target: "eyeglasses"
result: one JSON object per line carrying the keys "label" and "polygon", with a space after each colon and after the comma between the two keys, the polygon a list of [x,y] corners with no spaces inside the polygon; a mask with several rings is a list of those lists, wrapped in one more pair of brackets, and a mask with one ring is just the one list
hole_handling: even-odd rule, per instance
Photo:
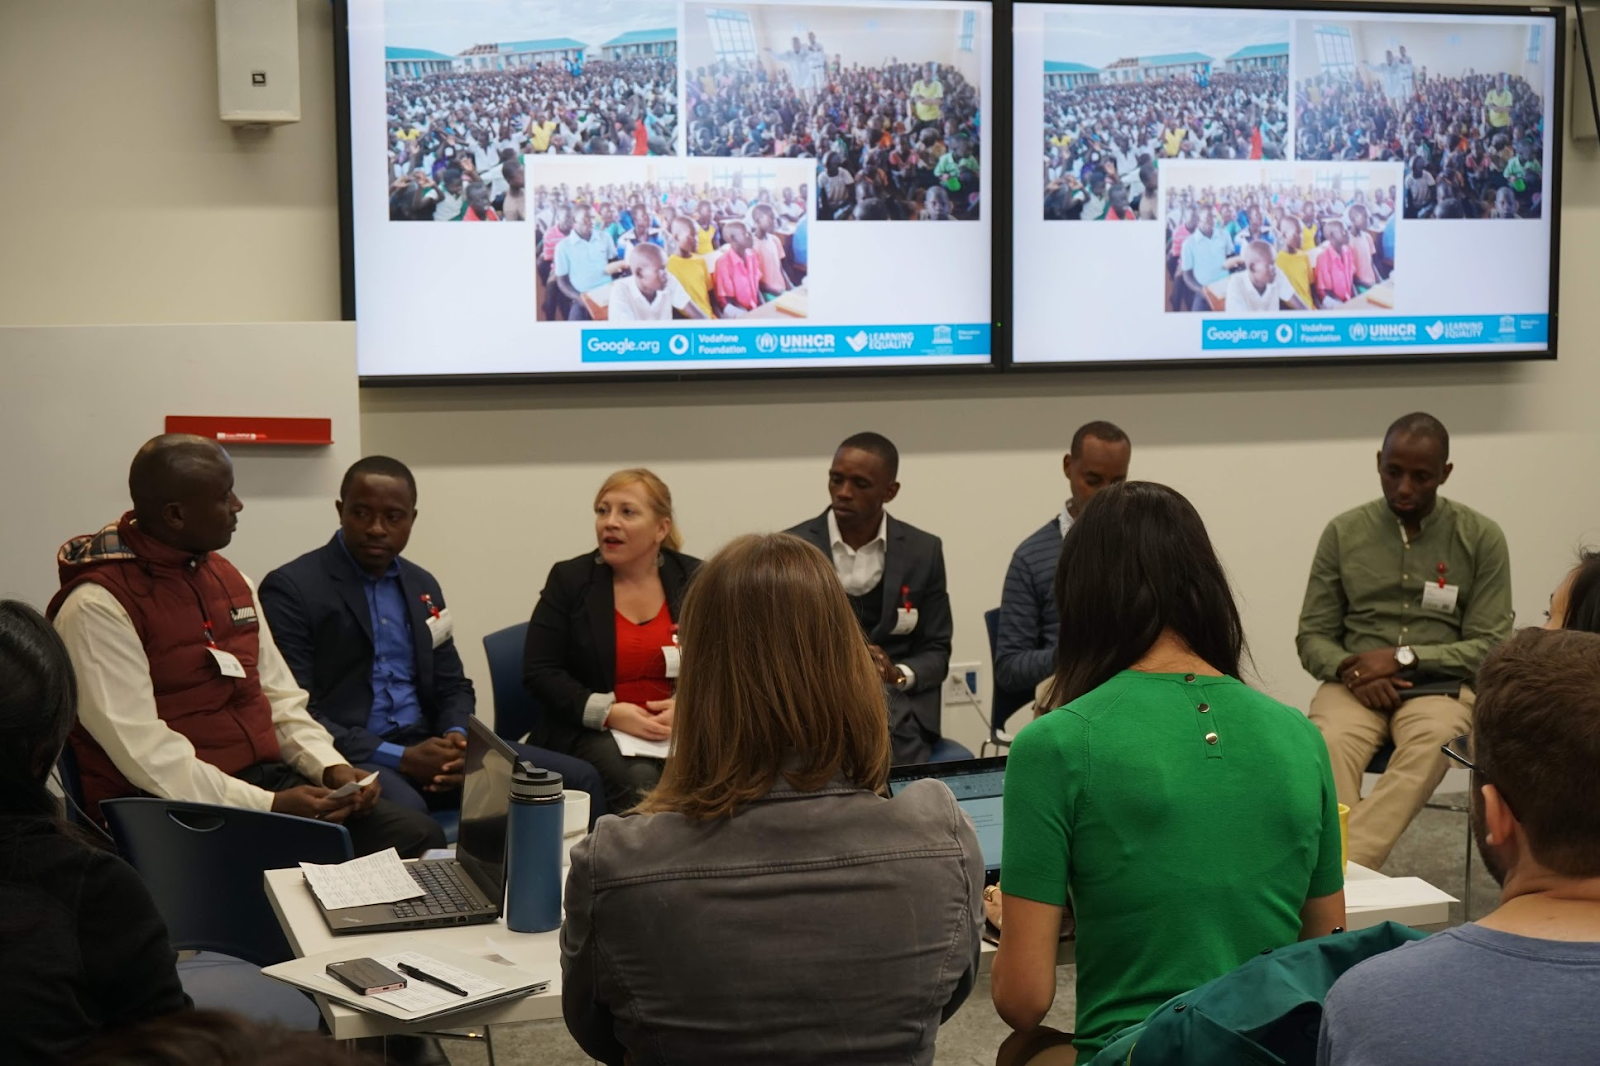
{"label": "eyeglasses", "polygon": [[1468,770],[1476,772],[1478,768],[1471,758],[1471,737],[1465,734],[1456,737],[1452,740],[1441,746],[1441,751],[1452,760]]}

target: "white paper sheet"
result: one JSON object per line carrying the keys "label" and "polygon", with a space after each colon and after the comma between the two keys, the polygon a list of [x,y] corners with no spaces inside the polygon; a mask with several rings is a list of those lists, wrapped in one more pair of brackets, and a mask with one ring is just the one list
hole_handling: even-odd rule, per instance
{"label": "white paper sheet", "polygon": [[380,999],[402,1010],[420,1013],[469,1002],[471,997],[482,996],[502,990],[505,986],[420,953],[403,952],[376,957],[376,962],[400,973],[397,963],[403,962],[432,976],[436,976],[466,991],[470,996],[464,997],[407,974],[407,989],[376,994],[373,998]]}
{"label": "white paper sheet", "polygon": [[325,908],[334,909],[395,902],[425,896],[424,892],[408,871],[393,847],[384,851],[340,864],[323,864],[300,863],[309,887]]}
{"label": "white paper sheet", "polygon": [[629,757],[649,757],[661,759],[667,758],[670,747],[670,740],[650,741],[612,729],[612,735],[622,755]]}

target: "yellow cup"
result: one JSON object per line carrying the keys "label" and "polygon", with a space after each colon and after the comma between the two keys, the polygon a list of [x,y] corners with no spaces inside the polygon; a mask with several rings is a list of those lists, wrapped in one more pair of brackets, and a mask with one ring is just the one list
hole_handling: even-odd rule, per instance
{"label": "yellow cup", "polygon": [[1338,807],[1338,813],[1340,829],[1341,847],[1341,863],[1348,863],[1348,824],[1350,809],[1347,805],[1340,803]]}

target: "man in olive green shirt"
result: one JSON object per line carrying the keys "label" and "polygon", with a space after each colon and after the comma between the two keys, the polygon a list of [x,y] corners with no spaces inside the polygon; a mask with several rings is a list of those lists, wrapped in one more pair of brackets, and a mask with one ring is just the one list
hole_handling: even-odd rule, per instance
{"label": "man in olive green shirt", "polygon": [[[1495,522],[1458,503],[1437,497],[1450,472],[1448,430],[1429,414],[1404,415],[1390,427],[1377,460],[1384,497],[1338,516],[1325,528],[1316,550],[1301,615],[1296,645],[1304,668],[1323,683],[1312,700],[1310,718],[1321,728],[1329,748],[1339,801],[1350,807],[1348,856],[1371,869],[1380,866],[1407,825],[1441,781],[1447,766],[1440,745],[1469,730],[1473,692],[1463,684],[1458,699],[1447,695],[1406,696],[1413,685],[1452,680],[1469,682],[1487,651],[1510,634],[1513,619],[1509,559],[1504,535]],[[1373,755],[1387,741],[1396,745],[1387,769],[1367,799],[1360,799],[1362,775]]]}

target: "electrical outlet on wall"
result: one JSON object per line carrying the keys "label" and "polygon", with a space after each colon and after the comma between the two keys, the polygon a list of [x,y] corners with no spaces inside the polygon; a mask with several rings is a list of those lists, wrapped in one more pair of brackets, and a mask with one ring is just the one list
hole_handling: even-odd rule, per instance
{"label": "electrical outlet on wall", "polygon": [[970,702],[974,699],[981,699],[982,664],[977,662],[966,662],[950,664],[944,690],[944,703]]}

